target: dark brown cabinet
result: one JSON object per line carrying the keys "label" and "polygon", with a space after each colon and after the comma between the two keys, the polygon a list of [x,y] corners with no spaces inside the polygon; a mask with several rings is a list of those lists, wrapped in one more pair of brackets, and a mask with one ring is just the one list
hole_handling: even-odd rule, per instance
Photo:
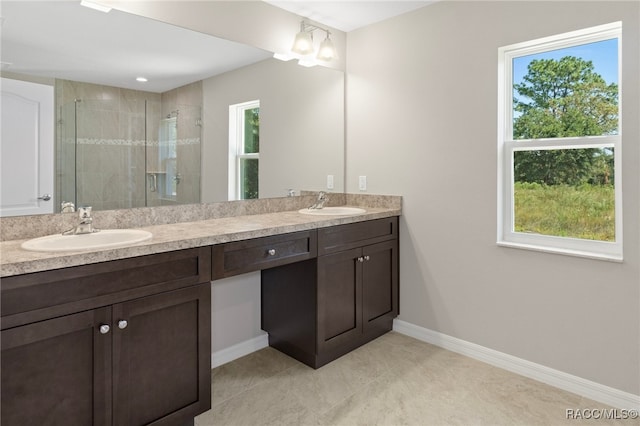
{"label": "dark brown cabinet", "polygon": [[266,269],[305,260],[316,257],[317,251],[317,235],[315,230],[309,230],[228,243],[217,245],[212,247],[213,261],[213,279],[225,278],[248,272]]}
{"label": "dark brown cabinet", "polygon": [[[2,283],[1,421],[3,425],[187,425],[198,414],[210,409],[210,353],[211,343],[210,248],[188,250],[7,278]],[[80,297],[65,287],[79,283],[86,285]],[[36,290],[45,293],[38,300],[26,297]],[[47,292],[50,303],[45,303]]]}
{"label": "dark brown cabinet", "polygon": [[398,291],[398,220],[396,217],[318,229],[318,258],[262,271],[262,328],[269,333],[270,345],[315,368],[319,367],[391,330],[393,319],[399,314]]}
{"label": "dark brown cabinet", "polygon": [[200,372],[204,371],[210,374],[210,308],[210,283],[160,294],[113,306],[113,407],[114,425],[185,425],[187,421],[210,408],[210,381],[201,377]]}
{"label": "dark brown cabinet", "polygon": [[368,341],[367,336],[374,338],[389,331],[392,326],[392,319],[398,315],[397,239],[323,256],[318,258],[318,339],[317,343],[319,352],[338,350],[363,337]]}
{"label": "dark brown cabinet", "polygon": [[1,359],[2,389],[1,421],[3,425],[110,425],[111,351],[111,339],[100,334],[99,326],[111,323],[111,311],[108,307],[79,313],[1,331],[2,348]]}

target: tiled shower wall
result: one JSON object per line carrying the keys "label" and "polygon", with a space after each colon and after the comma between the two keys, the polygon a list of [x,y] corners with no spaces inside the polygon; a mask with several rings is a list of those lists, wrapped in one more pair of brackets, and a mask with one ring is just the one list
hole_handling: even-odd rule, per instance
{"label": "tiled shower wall", "polygon": [[170,111],[183,109],[184,121],[190,109],[199,121],[202,102],[201,81],[162,94],[63,80],[57,80],[56,85],[57,139],[56,198],[59,202],[75,201],[80,205],[90,205],[99,210],[198,202],[200,198],[200,126],[195,126],[196,119],[191,120],[193,125],[179,124],[179,138],[189,142],[178,142],[179,167],[184,169],[176,199],[167,199],[149,191],[149,183],[145,165],[149,167],[157,157],[158,131],[160,120]]}
{"label": "tiled shower wall", "polygon": [[159,191],[147,191],[147,206],[196,203],[200,201],[201,136],[201,124],[203,96],[202,91],[202,81],[194,83],[162,93],[160,104],[154,103],[151,107],[152,113],[147,123],[149,141],[147,151],[147,171],[163,171],[165,167],[159,160],[158,149],[160,119],[155,118],[156,107],[160,112],[160,118],[171,116],[177,116],[178,139],[177,144],[177,171],[180,175],[180,182],[177,186],[177,195],[174,199]]}

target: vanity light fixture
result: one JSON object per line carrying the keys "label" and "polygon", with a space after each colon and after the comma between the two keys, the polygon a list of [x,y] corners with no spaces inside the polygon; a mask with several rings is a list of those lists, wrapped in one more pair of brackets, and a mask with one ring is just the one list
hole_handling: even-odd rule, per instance
{"label": "vanity light fixture", "polygon": [[112,8],[92,1],[86,0],[81,0],[80,3],[83,6],[106,13],[111,12]]}
{"label": "vanity light fixture", "polygon": [[[278,53],[274,54],[275,58],[285,61],[297,58],[299,65],[309,67],[317,65],[316,60],[327,62],[337,58],[337,53],[330,36],[330,32],[328,29],[313,25],[303,20],[300,25],[300,32],[296,34],[293,44],[291,48],[291,53]],[[313,32],[316,30],[321,30],[325,32],[326,36],[322,42],[315,57],[311,56],[315,51],[313,40]]]}
{"label": "vanity light fixture", "polygon": [[137,76],[136,81],[141,82],[147,82],[148,80],[147,78],[143,77],[138,77]]}
{"label": "vanity light fixture", "polygon": [[309,25],[305,21],[301,21],[300,27],[300,31],[295,37],[294,42],[291,48],[291,51],[298,54],[302,56],[308,55],[314,52],[313,39],[313,31],[316,27]]}
{"label": "vanity light fixture", "polygon": [[325,40],[322,41],[318,50],[317,59],[324,61],[330,61],[337,58],[337,53],[332,41],[329,37],[329,32],[327,31]]}

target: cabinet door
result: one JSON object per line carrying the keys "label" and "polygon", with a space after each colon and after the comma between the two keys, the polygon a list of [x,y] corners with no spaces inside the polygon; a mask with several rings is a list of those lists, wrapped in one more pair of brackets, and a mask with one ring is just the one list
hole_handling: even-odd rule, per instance
{"label": "cabinet door", "polygon": [[362,264],[363,272],[362,298],[363,302],[363,329],[365,333],[373,332],[377,329],[388,330],[391,320],[398,315],[399,306],[398,299],[398,258],[397,254],[398,240],[391,240],[385,242],[363,247],[363,256],[365,260]]}
{"label": "cabinet door", "polygon": [[197,415],[209,409],[211,402],[210,372],[211,364],[211,315],[210,282],[188,288],[139,299],[113,306],[114,424],[121,426],[151,424],[185,424]]}
{"label": "cabinet door", "polygon": [[361,249],[353,249],[318,257],[318,282],[317,286],[318,326],[318,352],[335,348],[351,341],[362,333],[362,281],[361,277],[362,271],[361,265],[358,259],[361,254]]}
{"label": "cabinet door", "polygon": [[100,325],[110,325],[111,308],[102,308],[39,322],[2,331],[1,378],[1,421],[3,426],[48,425],[80,426],[93,425],[111,425],[111,331],[100,333]]}

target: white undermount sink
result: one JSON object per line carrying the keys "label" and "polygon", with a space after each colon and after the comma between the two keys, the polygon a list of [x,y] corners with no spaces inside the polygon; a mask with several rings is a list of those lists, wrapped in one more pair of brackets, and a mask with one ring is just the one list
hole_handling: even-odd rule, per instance
{"label": "white undermount sink", "polygon": [[88,234],[68,235],[56,234],[32,239],[22,243],[21,247],[26,250],[44,252],[56,252],[98,249],[121,247],[141,242],[151,238],[152,234],[148,231],[132,229],[110,229]]}
{"label": "white undermount sink", "polygon": [[313,215],[329,216],[342,215],[355,215],[362,214],[366,212],[366,210],[358,207],[336,206],[338,207],[324,207],[320,209],[311,209],[307,208],[299,210],[299,213]]}

